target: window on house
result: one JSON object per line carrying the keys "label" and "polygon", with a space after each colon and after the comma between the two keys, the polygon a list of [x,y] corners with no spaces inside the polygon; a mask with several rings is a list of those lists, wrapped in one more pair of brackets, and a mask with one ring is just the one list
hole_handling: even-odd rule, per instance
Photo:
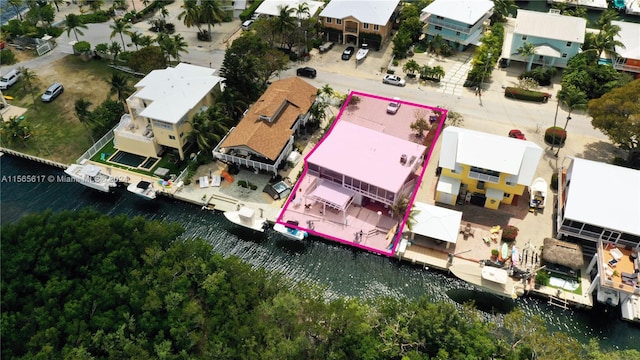
{"label": "window on house", "polygon": [[363,28],[365,29],[369,29],[369,23],[363,23]]}
{"label": "window on house", "polygon": [[526,41],[527,39],[527,35],[523,35],[522,38],[523,41]]}
{"label": "window on house", "polygon": [[437,19],[444,19],[444,17],[440,16],[436,16]]}
{"label": "window on house", "polygon": [[504,198],[510,198],[511,196],[512,195],[508,193],[504,193]]}
{"label": "window on house", "polygon": [[379,25],[374,25],[373,29],[376,31],[380,30],[379,29]]}
{"label": "window on house", "polygon": [[477,186],[478,189],[484,189],[485,187],[485,182],[483,181],[478,181]]}
{"label": "window on house", "polygon": [[563,53],[562,56],[562,58],[565,58],[569,55],[567,53]]}
{"label": "window on house", "polygon": [[169,135],[169,139],[174,140],[176,139],[174,135]]}
{"label": "window on house", "polygon": [[442,30],[442,27],[440,26],[435,26],[435,28],[434,26],[435,30],[440,31]]}
{"label": "window on house", "polygon": [[458,31],[456,32],[456,36],[460,36],[461,33]]}
{"label": "window on house", "polygon": [[568,47],[572,46],[572,42],[568,41],[570,42],[567,42],[566,46]]}
{"label": "window on house", "polygon": [[342,20],[340,19],[336,19],[336,23],[337,25],[341,25],[342,24]]}
{"label": "window on house", "polygon": [[332,18],[328,17],[326,17],[325,20],[326,23],[332,23]]}

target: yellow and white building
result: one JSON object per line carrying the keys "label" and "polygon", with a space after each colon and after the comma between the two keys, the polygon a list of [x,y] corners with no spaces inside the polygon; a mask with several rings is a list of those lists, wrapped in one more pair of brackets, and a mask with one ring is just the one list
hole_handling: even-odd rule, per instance
{"label": "yellow and white building", "polygon": [[439,163],[442,170],[436,187],[436,202],[453,205],[459,202],[470,203],[492,209],[497,209],[502,204],[511,204],[515,196],[521,196],[534,177],[543,150],[536,144],[528,141],[449,126],[442,133],[442,140]]}

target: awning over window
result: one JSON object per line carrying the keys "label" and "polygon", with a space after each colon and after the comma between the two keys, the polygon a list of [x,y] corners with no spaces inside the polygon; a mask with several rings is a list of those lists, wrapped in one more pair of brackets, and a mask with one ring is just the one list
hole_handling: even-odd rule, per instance
{"label": "awning over window", "polygon": [[501,190],[492,188],[488,188],[486,191],[486,197],[492,199],[501,200],[499,201],[503,200],[504,196],[504,192]]}
{"label": "awning over window", "polygon": [[461,183],[461,180],[445,176],[440,176],[437,186],[437,191],[440,192],[454,195],[458,195]]}

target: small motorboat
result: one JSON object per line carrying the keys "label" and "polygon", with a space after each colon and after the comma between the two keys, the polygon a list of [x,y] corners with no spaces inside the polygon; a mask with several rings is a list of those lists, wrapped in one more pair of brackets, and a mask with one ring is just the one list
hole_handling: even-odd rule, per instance
{"label": "small motorboat", "polygon": [[82,164],[71,164],[64,172],[78,182],[85,186],[104,192],[110,192],[118,186],[116,178],[102,172],[102,168],[90,163],[86,163],[86,159]]}
{"label": "small motorboat", "polygon": [[224,212],[224,216],[230,221],[235,224],[251,229],[258,232],[264,232],[266,226],[268,225],[265,220],[262,216],[258,217],[256,215],[254,209],[245,206],[241,206],[237,211],[228,211]]}
{"label": "small motorboat", "polygon": [[548,186],[546,181],[542,178],[535,178],[530,188],[530,209],[541,209],[545,207]]}
{"label": "small motorboat", "polygon": [[287,221],[287,225],[280,223],[274,224],[273,229],[277,232],[288,238],[301,241],[308,237],[308,232],[292,227],[298,225],[297,221]]}
{"label": "small motorboat", "polygon": [[141,180],[137,183],[131,183],[127,188],[128,191],[146,200],[152,200],[156,198],[156,191],[154,188],[153,183],[146,181]]}
{"label": "small motorboat", "polygon": [[362,44],[362,47],[357,51],[356,56],[356,61],[359,62],[363,60],[367,57],[369,51],[368,44]]}

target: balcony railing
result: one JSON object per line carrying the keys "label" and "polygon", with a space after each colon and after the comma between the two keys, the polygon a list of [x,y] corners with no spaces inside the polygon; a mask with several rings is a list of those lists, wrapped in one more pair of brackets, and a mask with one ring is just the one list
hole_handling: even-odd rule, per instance
{"label": "balcony railing", "polygon": [[345,27],[345,32],[350,33],[352,33],[357,34],[358,32],[358,27]]}
{"label": "balcony railing", "polygon": [[500,182],[500,178],[496,176],[489,175],[481,173],[470,171],[469,174],[469,178],[471,178],[487,182],[495,183],[497,184]]}
{"label": "balcony railing", "polygon": [[441,26],[442,28],[449,29],[460,32],[460,33],[469,34],[474,28],[470,28],[465,26],[461,26],[453,24],[443,19],[439,19],[435,16],[431,16],[431,14],[427,14],[424,19],[420,18],[424,22],[436,26]]}

